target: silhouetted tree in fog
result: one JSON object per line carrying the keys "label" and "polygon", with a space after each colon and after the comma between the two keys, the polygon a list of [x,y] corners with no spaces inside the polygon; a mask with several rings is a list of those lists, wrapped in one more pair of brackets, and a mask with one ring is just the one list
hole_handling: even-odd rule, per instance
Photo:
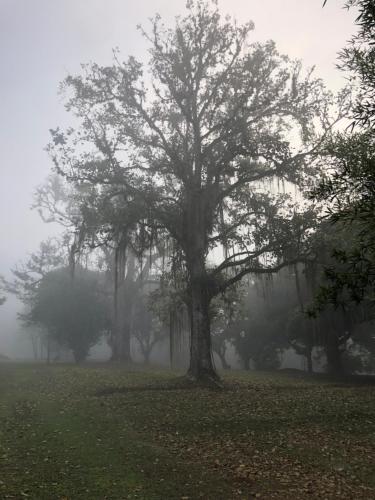
{"label": "silhouetted tree in fog", "polygon": [[85,360],[91,347],[97,343],[100,337],[108,326],[109,319],[107,306],[101,291],[97,273],[77,268],[73,279],[69,268],[61,268],[50,272],[43,277],[36,290],[31,308],[27,316],[29,321],[42,326],[46,329],[49,336],[59,344],[72,350],[76,363]]}
{"label": "silhouetted tree in fog", "polygon": [[[248,273],[272,273],[305,255],[304,232],[307,227],[296,214],[296,207],[288,195],[272,194],[266,181],[280,179],[295,183],[302,182],[304,168],[311,165],[323,136],[329,134],[334,119],[330,117],[331,95],[326,92],[320,80],[314,79],[310,71],[304,74],[299,63],[279,54],[273,42],[250,43],[249,38],[253,28],[252,22],[241,26],[228,19],[221,19],[216,3],[188,1],[186,16],[177,19],[173,29],[165,28],[158,15],[153,19],[150,33],[142,32],[151,47],[147,74],[142,64],[133,57],[122,63],[117,52],[113,66],[104,67],[94,64],[85,66],[83,76],[69,76],[63,84],[68,96],[67,106],[82,122],[76,130],[54,130],[50,152],[58,172],[74,183],[91,183],[98,191],[107,190],[137,207],[146,227],[167,232],[181,252],[183,269],[186,274],[186,302],[189,309],[191,332],[190,376],[196,378],[217,376],[212,365],[209,309],[213,297],[225,291]],[[223,260],[210,259],[210,251],[225,248]],[[313,128],[318,122],[320,134]]]}

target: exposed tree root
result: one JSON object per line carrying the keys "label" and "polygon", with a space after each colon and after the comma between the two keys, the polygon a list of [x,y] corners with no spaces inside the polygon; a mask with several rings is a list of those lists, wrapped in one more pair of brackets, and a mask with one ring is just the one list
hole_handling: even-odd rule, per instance
{"label": "exposed tree root", "polygon": [[204,387],[217,390],[221,390],[225,388],[219,376],[214,372],[207,372],[203,371],[197,375],[193,373],[189,370],[185,377],[190,383],[191,385],[199,387]]}

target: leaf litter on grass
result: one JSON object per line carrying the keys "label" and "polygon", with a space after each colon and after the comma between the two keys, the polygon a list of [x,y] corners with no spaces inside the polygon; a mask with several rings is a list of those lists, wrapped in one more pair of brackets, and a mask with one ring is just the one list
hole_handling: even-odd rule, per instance
{"label": "leaf litter on grass", "polygon": [[0,498],[22,498],[21,492],[39,500],[54,498],[131,499],[205,498],[210,499],[260,498],[301,499],[308,498],[375,499],[373,468],[375,453],[375,392],[373,387],[336,386],[319,380],[292,379],[289,375],[233,373],[224,379],[225,390],[214,391],[201,387],[174,387],[176,375],[168,372],[140,372],[108,367],[37,366],[6,366],[14,383],[3,392],[1,407],[9,406],[9,411],[0,413],[2,483],[0,483]]}

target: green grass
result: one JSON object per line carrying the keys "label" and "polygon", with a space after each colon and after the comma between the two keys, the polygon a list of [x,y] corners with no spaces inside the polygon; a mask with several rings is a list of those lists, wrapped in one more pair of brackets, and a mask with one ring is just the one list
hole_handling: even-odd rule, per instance
{"label": "green grass", "polygon": [[82,366],[56,365],[52,366],[3,363],[0,367],[0,499],[70,500],[119,499],[243,499],[258,498],[303,499],[308,498],[375,499],[375,386],[330,382],[321,378],[293,377],[287,374],[233,372],[224,376],[224,391],[215,391],[182,384],[175,374],[165,371],[133,371],[107,365]]}

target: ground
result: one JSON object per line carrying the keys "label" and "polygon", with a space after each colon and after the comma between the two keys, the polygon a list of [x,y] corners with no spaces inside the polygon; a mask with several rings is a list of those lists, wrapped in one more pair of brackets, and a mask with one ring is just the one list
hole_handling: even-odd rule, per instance
{"label": "ground", "polygon": [[252,499],[375,499],[375,386],[352,381],[346,383],[285,373],[270,374],[234,372],[224,377],[224,389],[193,388],[175,377],[179,374],[153,370],[144,372],[105,365],[81,366],[58,365],[50,366],[3,363],[0,368],[0,499],[68,500],[123,499]]}

